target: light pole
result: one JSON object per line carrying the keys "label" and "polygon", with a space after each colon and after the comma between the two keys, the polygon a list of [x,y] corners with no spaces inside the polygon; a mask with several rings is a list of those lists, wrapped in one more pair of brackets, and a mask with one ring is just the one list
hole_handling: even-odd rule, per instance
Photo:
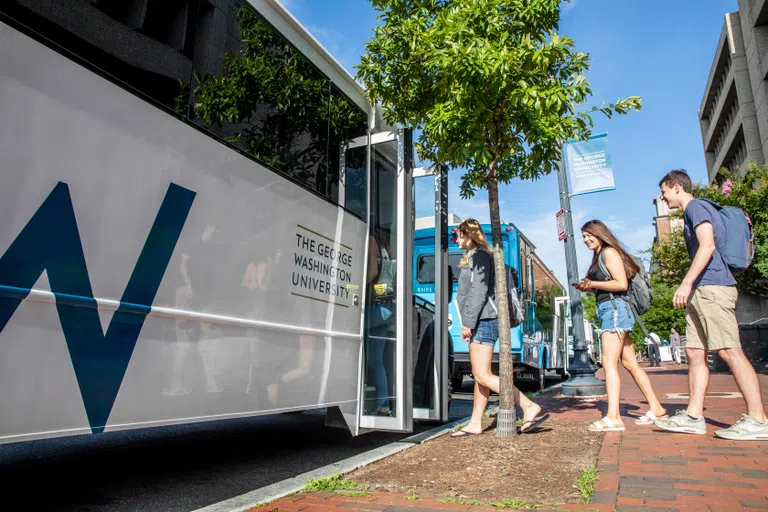
{"label": "light pole", "polygon": [[[566,232],[565,245],[565,252],[568,287],[569,292],[574,344],[573,348],[574,354],[573,362],[568,368],[568,373],[572,376],[562,385],[562,394],[568,396],[590,396],[606,394],[605,382],[595,377],[596,368],[590,361],[588,357],[588,349],[585,339],[581,292],[569,284],[579,282],[576,251],[571,212],[570,194],[564,161],[561,157],[558,167],[558,180],[561,208],[564,212]],[[567,336],[565,342],[567,347]]]}

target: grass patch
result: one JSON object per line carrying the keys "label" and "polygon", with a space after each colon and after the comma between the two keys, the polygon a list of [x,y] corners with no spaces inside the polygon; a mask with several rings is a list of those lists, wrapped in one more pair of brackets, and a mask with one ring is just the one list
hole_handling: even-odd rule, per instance
{"label": "grass patch", "polygon": [[363,491],[340,491],[337,493],[344,496],[353,497],[366,497],[371,495],[367,492]]}
{"label": "grass patch", "polygon": [[488,503],[480,501],[467,499],[462,499],[454,497],[450,497],[439,500],[446,503],[465,505],[477,506],[481,506],[488,505]]}
{"label": "grass patch", "polygon": [[341,474],[337,474],[328,477],[324,477],[316,479],[311,479],[306,485],[304,489],[305,492],[333,492],[339,490],[348,490],[357,488],[357,484],[345,478]]}
{"label": "grass patch", "polygon": [[439,500],[446,503],[475,506],[490,506],[501,509],[536,509],[537,505],[533,503],[519,500],[504,500],[497,502],[480,501],[469,499],[463,499],[453,496]]}
{"label": "grass patch", "polygon": [[582,499],[582,503],[588,503],[595,489],[595,485],[598,479],[598,469],[597,469],[596,460],[591,466],[583,470],[576,483],[578,489]]}
{"label": "grass patch", "polygon": [[495,508],[508,509],[533,509],[538,508],[536,504],[529,502],[517,500],[505,500],[489,504]]}
{"label": "grass patch", "polygon": [[405,498],[407,500],[416,500],[418,499],[418,495],[417,495],[415,490],[414,489],[410,489],[407,494]]}

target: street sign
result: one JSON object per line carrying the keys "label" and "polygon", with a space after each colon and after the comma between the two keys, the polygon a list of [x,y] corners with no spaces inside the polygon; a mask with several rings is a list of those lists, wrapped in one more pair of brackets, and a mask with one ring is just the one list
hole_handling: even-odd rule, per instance
{"label": "street sign", "polygon": [[558,240],[561,241],[565,240],[566,236],[565,211],[561,208],[556,215],[557,226],[558,232]]}
{"label": "street sign", "polygon": [[571,182],[572,196],[615,189],[614,179],[610,154],[608,150],[608,143],[607,134],[592,136],[589,140],[568,142],[565,146],[566,161]]}

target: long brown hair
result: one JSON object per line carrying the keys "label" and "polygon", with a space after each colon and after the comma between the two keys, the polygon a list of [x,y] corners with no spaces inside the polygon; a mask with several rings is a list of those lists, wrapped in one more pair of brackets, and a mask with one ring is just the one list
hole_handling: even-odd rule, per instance
{"label": "long brown hair", "polygon": [[602,243],[600,251],[594,251],[592,262],[588,270],[588,275],[594,270],[598,263],[599,253],[609,246],[618,252],[622,259],[628,280],[635,276],[640,270],[638,265],[621,244],[606,225],[602,221],[595,219],[587,222],[580,229],[599,239]]}
{"label": "long brown hair", "polygon": [[473,250],[477,247],[482,247],[491,254],[491,249],[488,243],[481,225],[476,219],[466,219],[457,226],[457,232],[471,239],[475,243],[475,248],[466,251],[465,255],[460,262],[460,266],[466,266]]}

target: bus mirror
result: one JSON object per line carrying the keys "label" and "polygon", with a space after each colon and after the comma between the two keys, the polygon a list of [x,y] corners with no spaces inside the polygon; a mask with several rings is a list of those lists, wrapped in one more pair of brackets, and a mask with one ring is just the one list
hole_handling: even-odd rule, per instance
{"label": "bus mirror", "polygon": [[454,280],[453,271],[453,267],[450,265],[448,265],[447,280],[448,299],[448,303],[451,303],[453,300],[453,284]]}

